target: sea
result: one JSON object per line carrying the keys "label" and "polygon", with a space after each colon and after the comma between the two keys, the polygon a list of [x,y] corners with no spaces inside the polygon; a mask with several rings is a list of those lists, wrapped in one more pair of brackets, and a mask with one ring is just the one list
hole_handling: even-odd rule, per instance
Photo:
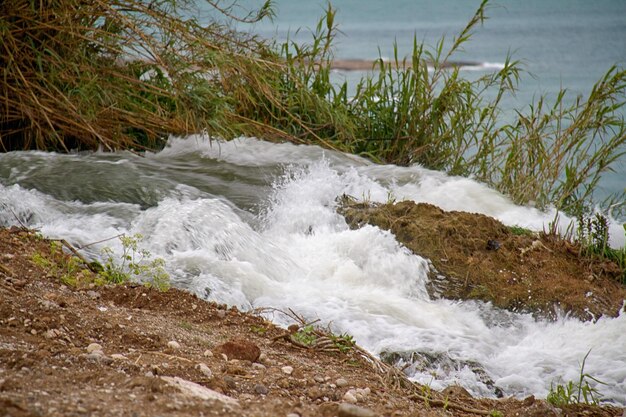
{"label": "sea", "polygon": [[[553,386],[578,380],[585,355],[584,371],[596,379],[587,381],[601,393],[604,402],[626,407],[626,314],[583,322],[563,314],[555,320],[541,320],[526,314],[500,310],[485,302],[432,299],[426,291],[428,260],[407,251],[390,233],[369,225],[353,231],[336,211],[337,197],[345,194],[375,202],[386,202],[391,198],[434,204],[446,210],[460,210],[488,214],[507,224],[542,231],[557,219],[563,232],[573,219],[550,208],[544,211],[514,204],[507,197],[471,179],[451,176],[419,166],[377,165],[365,159],[312,146],[274,143],[244,137],[228,142],[198,134],[171,138],[164,150],[139,156],[130,152],[63,154],[36,151],[0,153],[0,226],[28,226],[51,238],[65,238],[89,258],[103,260],[106,246],[121,256],[120,234],[143,236],[139,246],[164,260],[173,285],[205,298],[249,311],[271,307],[266,316],[280,325],[289,326],[291,318],[279,312],[291,310],[338,333],[348,333],[369,352],[414,352],[439,359],[410,373],[410,377],[437,390],[456,383],[478,396],[496,397],[495,386],[507,396],[545,398]],[[509,52],[522,59],[535,77],[526,77],[518,99],[556,91],[562,84],[576,94],[585,94],[610,65],[624,59],[626,1],[533,1],[493,4],[488,19],[458,59],[500,64]],[[354,59],[375,59],[379,51],[386,55],[393,40],[407,49],[414,35],[429,42],[458,33],[479,4],[472,1],[343,1],[337,1],[337,20],[343,33],[338,39],[337,56]],[[313,26],[325,5],[316,1],[276,1],[277,17],[252,29],[267,36],[283,36],[299,27]],[[622,221],[611,219],[611,245],[624,246]],[[623,172],[605,184],[624,188]]]}

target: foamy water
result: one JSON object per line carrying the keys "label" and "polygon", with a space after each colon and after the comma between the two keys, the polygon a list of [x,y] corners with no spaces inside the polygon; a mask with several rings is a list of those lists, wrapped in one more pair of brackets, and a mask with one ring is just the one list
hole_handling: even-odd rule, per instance
{"label": "foamy water", "polygon": [[[427,262],[399,245],[392,234],[370,226],[351,231],[336,210],[336,197],[345,194],[382,202],[392,198],[428,202],[446,209],[474,211],[494,216],[504,222],[540,230],[553,220],[555,213],[517,206],[493,190],[468,179],[451,177],[419,167],[378,166],[358,158],[307,146],[266,143],[249,138],[221,144],[198,136],[173,140],[165,151],[142,158],[129,154],[58,155],[32,152],[0,154],[0,225],[14,225],[21,221],[49,236],[64,237],[78,246],[124,233],[143,233],[145,248],[165,259],[174,284],[206,298],[248,309],[260,307],[289,308],[310,319],[319,319],[339,333],[348,332],[370,352],[419,351],[446,357],[458,365],[414,374],[412,378],[438,389],[456,382],[478,395],[493,395],[493,390],[464,364],[476,361],[506,395],[545,397],[551,384],[577,379],[582,359],[589,350],[585,371],[607,384],[597,387],[606,399],[626,405],[626,315],[593,323],[563,317],[555,322],[536,321],[530,316],[496,310],[484,303],[431,300],[426,293]],[[90,248],[89,256],[97,257],[104,244],[119,250],[119,243],[114,240]],[[284,316],[277,314],[271,317],[281,324],[288,324]],[[616,234],[613,244],[623,245],[623,234]]]}

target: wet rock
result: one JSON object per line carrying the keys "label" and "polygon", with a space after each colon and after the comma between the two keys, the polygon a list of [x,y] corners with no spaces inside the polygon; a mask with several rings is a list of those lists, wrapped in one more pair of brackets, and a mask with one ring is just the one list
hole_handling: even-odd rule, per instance
{"label": "wet rock", "polygon": [[214,348],[213,352],[218,355],[221,354],[226,355],[230,359],[246,360],[251,362],[255,362],[259,359],[261,352],[259,347],[253,343],[244,339],[238,338],[236,339],[232,339],[221,345]]}
{"label": "wet rock", "polygon": [[261,384],[256,384],[254,388],[255,392],[260,395],[267,395],[269,391],[267,387]]}
{"label": "wet rock", "polygon": [[376,413],[371,410],[351,404],[346,403],[342,403],[339,407],[338,412],[338,417],[376,417]]}

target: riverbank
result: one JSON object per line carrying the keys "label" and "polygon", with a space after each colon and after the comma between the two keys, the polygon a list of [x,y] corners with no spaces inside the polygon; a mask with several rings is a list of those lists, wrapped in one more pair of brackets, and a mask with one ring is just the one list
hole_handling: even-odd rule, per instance
{"label": "riverbank", "polygon": [[[0,403],[5,415],[17,416],[120,415],[150,416],[164,414],[176,416],[194,414],[244,416],[474,416],[478,415],[557,416],[621,416],[624,410],[618,408],[572,405],[558,409],[538,398],[473,399],[462,387],[450,387],[440,393],[409,382],[397,371],[374,359],[356,346],[336,344],[329,333],[314,333],[321,343],[309,344],[293,334],[301,334],[302,327],[284,330],[256,315],[201,300],[188,292],[172,289],[164,292],[138,285],[97,285],[90,283],[84,270],[73,272],[80,278],[74,287],[63,284],[61,278],[66,271],[50,253],[50,242],[26,229],[0,229]],[[56,262],[57,267],[42,267],[41,258]]]}

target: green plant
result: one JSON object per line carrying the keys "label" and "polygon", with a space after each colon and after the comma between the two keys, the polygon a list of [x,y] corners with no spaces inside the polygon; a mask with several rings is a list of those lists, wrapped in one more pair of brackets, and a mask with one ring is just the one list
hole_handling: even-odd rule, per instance
{"label": "green plant", "polygon": [[291,335],[292,339],[301,344],[305,346],[309,346],[313,345],[318,338],[317,334],[315,333],[315,329],[311,324],[306,326],[302,327],[296,332]]}
{"label": "green plant", "polygon": [[491,410],[489,414],[490,417],[504,417],[504,415],[501,411],[495,410]]}
{"label": "green plant", "polygon": [[[581,249],[581,255],[588,256],[595,256],[615,262],[619,267],[621,271],[620,281],[626,285],[626,247],[616,249],[609,246],[609,225],[607,217],[601,213],[596,213],[592,215],[579,214],[578,218],[578,223],[576,240],[579,244]],[[626,224],[623,224],[624,232],[626,237]]]}
{"label": "green plant", "polygon": [[514,226],[508,226],[507,228],[513,235],[520,236],[530,236],[534,235],[534,232],[528,229],[516,225]]}
{"label": "green plant", "polygon": [[110,247],[103,248],[103,253],[106,258],[102,270],[99,274],[109,283],[124,283],[136,279],[143,279],[147,285],[153,286],[159,290],[164,291],[170,287],[169,276],[165,270],[165,261],[161,258],[152,259],[151,253],[144,249],[139,248],[139,243],[142,237],[139,233],[132,236],[127,236],[123,235],[119,237],[122,244],[122,253],[118,258]]}
{"label": "green plant", "polygon": [[250,327],[250,331],[259,335],[263,335],[268,332],[268,328],[264,326],[259,326],[253,325],[251,326]]}
{"label": "green plant", "polygon": [[353,336],[349,335],[348,333],[344,333],[340,335],[336,335],[331,333],[329,337],[332,342],[333,346],[338,349],[342,353],[346,353],[353,349],[356,343],[354,340]]}
{"label": "green plant", "polygon": [[88,282],[98,282],[94,275],[86,268],[82,260],[77,257],[64,253],[62,249],[62,245],[57,241],[50,241],[49,253],[45,254],[38,252],[34,253],[31,257],[32,262],[36,265],[47,270],[54,275],[58,276],[61,281],[67,285],[72,286],[76,286],[81,283]]}
{"label": "green plant", "polygon": [[579,404],[581,403],[594,405],[598,405],[602,397],[600,393],[596,388],[589,385],[589,380],[593,381],[599,384],[606,384],[584,371],[586,361],[591,351],[590,349],[583,359],[580,370],[578,382],[570,381],[564,384],[551,384],[550,390],[547,397],[547,401],[556,407],[560,407],[572,404]]}

